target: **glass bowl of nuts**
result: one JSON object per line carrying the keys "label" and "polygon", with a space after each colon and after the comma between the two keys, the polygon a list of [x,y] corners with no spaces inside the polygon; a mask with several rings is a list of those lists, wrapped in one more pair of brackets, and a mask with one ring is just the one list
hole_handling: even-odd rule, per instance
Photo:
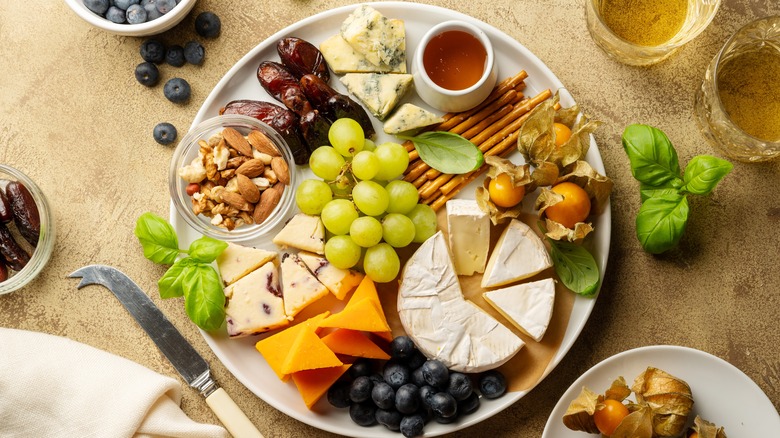
{"label": "glass bowl of nuts", "polygon": [[21,288],[37,277],[47,264],[53,251],[55,240],[55,230],[53,216],[47,200],[40,188],[26,175],[13,167],[0,164],[0,295],[12,292]]}
{"label": "glass bowl of nuts", "polygon": [[224,115],[205,120],[190,130],[177,147],[172,158],[169,175],[169,186],[171,198],[178,213],[188,225],[200,233],[219,240],[238,242],[256,241],[267,234],[287,218],[294,203],[294,193],[298,173],[291,151],[282,137],[273,128],[258,120],[244,115]]}

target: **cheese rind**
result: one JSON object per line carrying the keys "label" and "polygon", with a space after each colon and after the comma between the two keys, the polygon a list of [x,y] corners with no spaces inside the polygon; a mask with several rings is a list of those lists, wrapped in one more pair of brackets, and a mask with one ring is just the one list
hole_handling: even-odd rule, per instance
{"label": "cheese rind", "polygon": [[524,346],[524,342],[507,328],[477,306],[464,299],[443,233],[440,231],[423,243],[410,259],[404,269],[398,295],[397,307],[402,325],[417,346],[427,357],[440,360],[452,370],[462,372],[481,372],[498,367],[510,359]]}
{"label": "cheese rind", "polygon": [[298,255],[306,266],[317,278],[337,299],[341,300],[361,282],[363,275],[351,269],[341,269],[334,266],[328,262],[326,258],[310,253],[301,252]]}
{"label": "cheese rind", "polygon": [[553,266],[551,258],[539,236],[526,224],[516,219],[512,219],[501,235],[489,259],[481,284],[483,288],[502,286],[511,283],[533,276]]}
{"label": "cheese rind", "polygon": [[392,69],[405,61],[405,27],[402,20],[392,20],[385,17],[380,13],[368,5],[361,5],[341,24],[340,35],[354,50],[365,57],[369,63],[379,66],[386,66]]}
{"label": "cheese rind", "polygon": [[406,103],[401,106],[387,118],[383,125],[383,129],[385,133],[392,135],[408,132],[414,132],[424,127],[443,122],[443,118],[429,111],[410,103]]}
{"label": "cheese rind", "polygon": [[225,285],[230,285],[259,267],[276,258],[277,253],[256,248],[246,247],[228,242],[228,246],[216,259],[216,263],[222,279]]}
{"label": "cheese rind", "polygon": [[364,56],[359,53],[348,43],[344,39],[339,33],[327,39],[321,43],[319,48],[329,66],[336,74],[353,73],[407,73],[406,62],[400,62],[396,65],[392,67],[388,65],[376,65],[368,61]]}
{"label": "cheese rind", "polygon": [[273,238],[273,243],[284,248],[290,247],[319,254],[324,254],[324,226],[319,216],[312,216],[300,213],[292,217],[282,230]]}
{"label": "cheese rind", "polygon": [[282,258],[281,269],[282,277],[284,308],[288,317],[293,317],[310,304],[318,300],[328,294],[328,289],[318,281],[296,254],[285,254]]}
{"label": "cheese rind", "polygon": [[450,249],[453,256],[455,269],[458,275],[471,275],[485,272],[490,242],[490,217],[480,209],[475,200],[453,199],[446,202],[446,208]]}
{"label": "cheese rind", "polygon": [[224,289],[227,300],[225,309],[228,335],[232,337],[241,337],[264,332],[276,328],[288,325],[290,320],[285,313],[283,300],[281,294],[276,266],[272,263],[267,263]]}
{"label": "cheese rind", "polygon": [[350,73],[339,79],[355,97],[362,103],[380,120],[384,120],[413,86],[413,75],[405,74]]}
{"label": "cheese rind", "polygon": [[549,325],[553,311],[555,296],[555,284],[553,279],[548,278],[538,281],[520,284],[483,293],[483,298],[503,316],[522,332],[540,343]]}

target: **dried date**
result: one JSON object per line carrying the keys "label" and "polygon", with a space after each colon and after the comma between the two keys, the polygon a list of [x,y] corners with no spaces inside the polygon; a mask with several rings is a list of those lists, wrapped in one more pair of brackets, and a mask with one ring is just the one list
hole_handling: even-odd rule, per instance
{"label": "dried date", "polygon": [[274,97],[299,116],[303,116],[313,110],[311,105],[304,94],[298,81],[284,66],[276,62],[270,61],[264,61],[260,63],[257,72],[257,78],[265,90]]}
{"label": "dried date", "polygon": [[7,267],[6,267],[5,263],[0,260],[0,284],[9,278],[8,271]]}
{"label": "dried date", "polygon": [[11,206],[4,192],[0,189],[0,222],[5,223],[9,222],[9,221],[13,220],[13,213],[11,209]]}
{"label": "dried date", "polygon": [[329,144],[328,134],[331,124],[327,119],[314,110],[313,110],[301,117],[300,124],[300,129],[304,138],[311,150],[315,149],[318,147]]}
{"label": "dried date", "polygon": [[40,215],[34,199],[28,189],[21,183],[14,181],[6,185],[6,194],[11,206],[15,222],[21,234],[34,248],[38,242],[40,234]]}
{"label": "dried date", "polygon": [[320,78],[326,82],[329,80],[329,71],[328,66],[321,52],[313,45],[307,41],[294,37],[288,37],[280,40],[277,44],[277,51],[280,57],[282,64],[298,79],[307,74],[313,74]]}
{"label": "dried date", "polygon": [[350,118],[356,120],[360,124],[364,131],[364,135],[368,138],[374,138],[375,132],[371,119],[362,106],[347,96],[340,93],[331,87],[324,81],[316,75],[309,74],[302,77],[300,81],[301,87],[307,98],[310,102],[319,112],[332,121],[342,118]]}
{"label": "dried date", "polygon": [[30,260],[30,256],[22,249],[14,239],[7,227],[4,224],[0,223],[0,253],[5,261],[7,266],[16,271],[22,270]]}

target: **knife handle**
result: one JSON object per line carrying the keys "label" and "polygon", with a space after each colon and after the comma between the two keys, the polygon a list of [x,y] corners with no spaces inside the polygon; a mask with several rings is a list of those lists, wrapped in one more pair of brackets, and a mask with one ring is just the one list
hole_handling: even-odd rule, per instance
{"label": "knife handle", "polygon": [[263,438],[263,436],[223,388],[218,388],[206,398],[206,402],[219,419],[234,438]]}

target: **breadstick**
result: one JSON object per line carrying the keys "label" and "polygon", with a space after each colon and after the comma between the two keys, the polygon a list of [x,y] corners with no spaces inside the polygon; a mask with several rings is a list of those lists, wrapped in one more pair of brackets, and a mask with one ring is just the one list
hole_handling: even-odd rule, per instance
{"label": "breadstick", "polygon": [[521,84],[528,75],[523,69],[518,74],[503,81],[495,88],[481,104],[474,108],[465,112],[455,114],[450,118],[436,127],[436,130],[443,131],[447,131],[449,130],[480,110],[491,103],[505,93]]}

